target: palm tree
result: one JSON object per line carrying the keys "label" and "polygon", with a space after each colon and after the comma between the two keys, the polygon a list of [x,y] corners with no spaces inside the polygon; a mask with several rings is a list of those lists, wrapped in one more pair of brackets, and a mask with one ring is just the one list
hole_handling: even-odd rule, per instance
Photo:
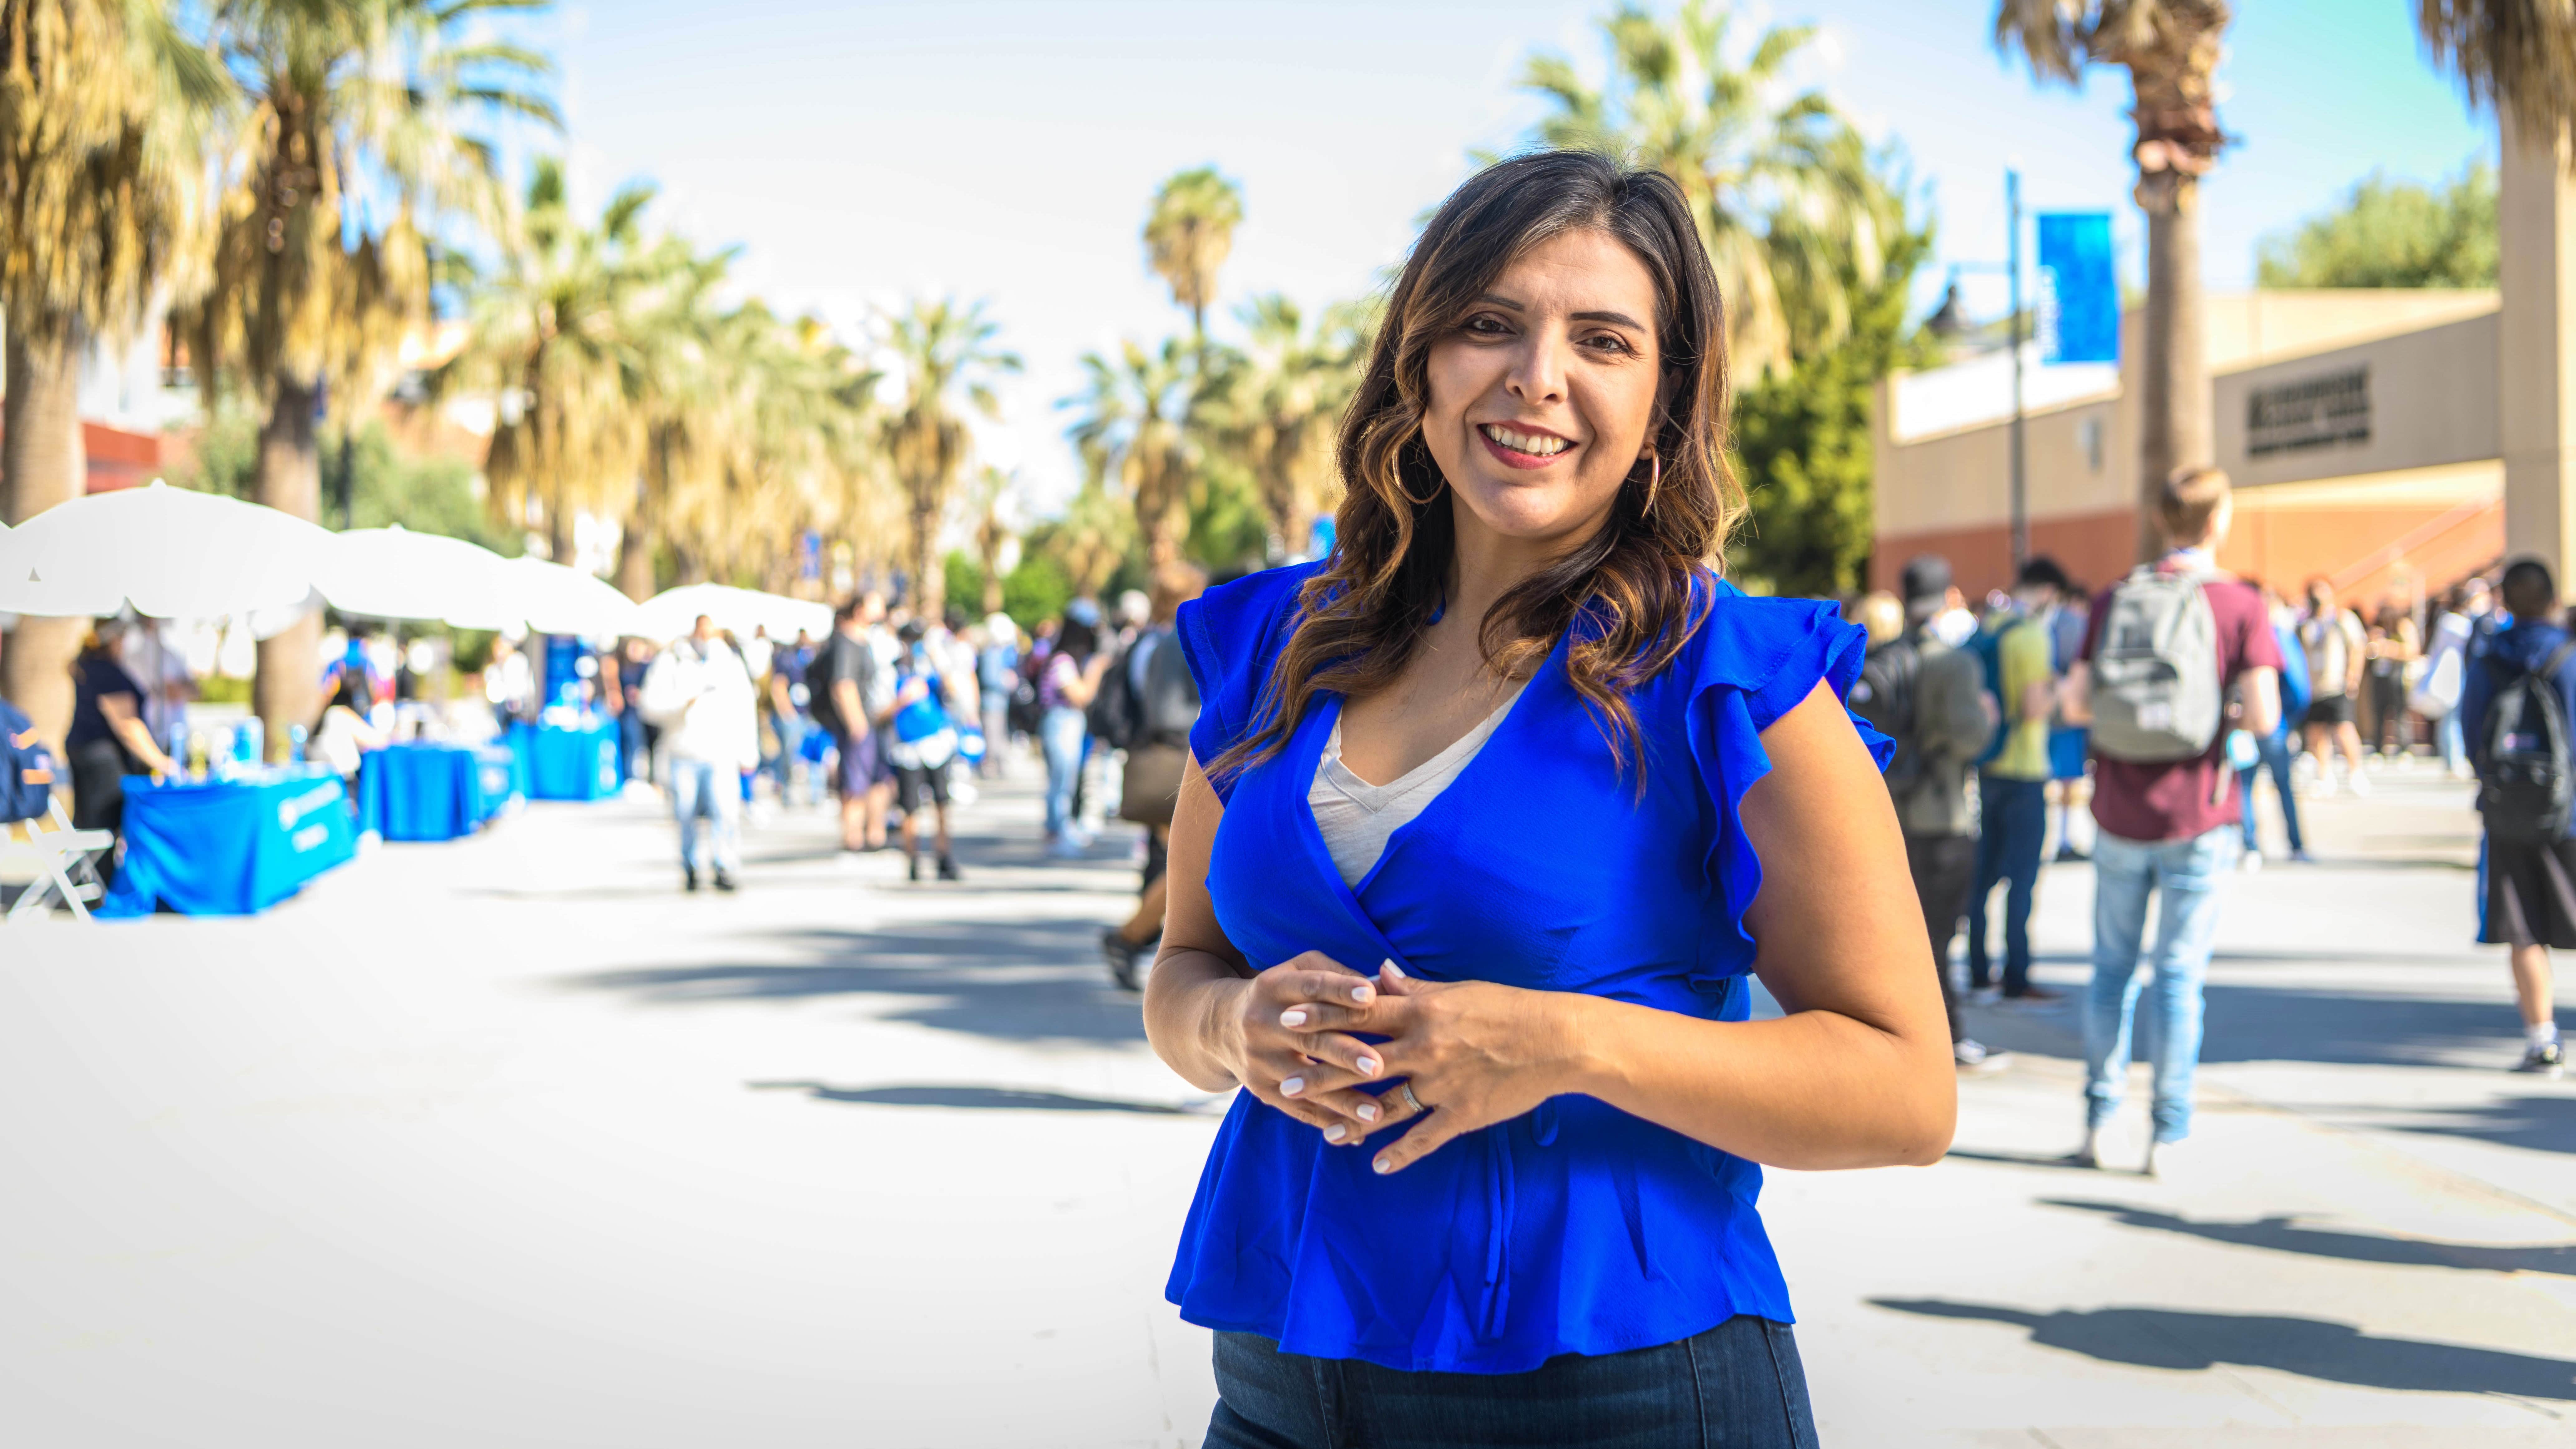
{"label": "palm tree", "polygon": [[1151,269],[1169,285],[1176,303],[1191,312],[1194,343],[1204,365],[1207,348],[1206,313],[1215,296],[1217,273],[1230,253],[1234,230],[1242,218],[1241,190],[1210,166],[1177,172],[1160,186],[1142,233]]}
{"label": "palm tree", "polygon": [[596,227],[584,226],[571,210],[561,163],[548,157],[536,163],[493,276],[465,279],[471,290],[472,343],[444,371],[460,385],[499,392],[503,406],[485,466],[495,507],[518,521],[542,512],[555,561],[571,562],[575,513],[584,511],[615,518],[631,507],[643,442],[646,330],[676,254],[641,240],[641,213],[655,193],[649,184],[628,185],[610,199]]}
{"label": "palm tree", "polygon": [[2143,561],[2161,554],[2164,544],[2153,497],[2175,467],[2210,462],[2215,448],[2212,393],[2205,349],[2197,187],[2228,140],[2214,115],[2214,74],[2232,7],[2226,0],[2000,0],[1993,25],[1995,44],[2024,54],[2037,79],[2076,85],[2088,64],[2118,65],[2129,71],[2135,98],[2136,200],[2148,218],[2148,277],[2139,402],[2141,423],[2137,551]]}
{"label": "palm tree", "polygon": [[[1607,84],[1595,88],[1561,55],[1536,55],[1527,64],[1522,84],[1554,104],[1538,133],[1551,146],[1602,150],[1663,171],[1679,185],[1690,204],[1729,307],[1729,359],[1739,376],[1760,376],[1785,367],[1795,352],[1831,346],[1847,323],[1849,307],[1829,280],[1846,270],[1875,275],[1886,240],[1876,229],[1875,182],[1851,126],[1819,91],[1789,91],[1786,69],[1814,38],[1814,27],[1776,27],[1764,32],[1741,69],[1727,59],[1729,15],[1700,0],[1684,0],[1669,22],[1632,2],[1599,23],[1611,54]],[[1790,274],[1817,286],[1812,309],[1826,327],[1820,336],[1797,336],[1781,294]]]}
{"label": "palm tree", "polygon": [[[181,34],[167,0],[0,0],[0,276],[0,309],[6,329],[5,441],[0,441],[0,522],[14,525],[83,491],[86,476],[76,404],[80,361],[92,338],[123,341],[139,326],[156,288],[190,289],[206,222],[201,181],[204,138],[231,99],[226,77],[208,54]],[[73,709],[68,667],[83,628],[79,620],[22,619],[0,664],[0,694],[25,709],[44,736],[59,745]]]}
{"label": "palm tree", "polygon": [[1356,387],[1374,329],[1374,318],[1364,305],[1330,308],[1310,327],[1301,308],[1281,293],[1254,298],[1240,314],[1252,344],[1247,368],[1215,410],[1220,414],[1219,434],[1253,477],[1280,553],[1299,551],[1315,514],[1332,506],[1336,475],[1331,456],[1332,428]]}
{"label": "palm tree", "polygon": [[2504,455],[2507,546],[2515,552],[2537,551],[2566,569],[2575,553],[2576,471],[2568,462],[2570,381],[2559,360],[2576,316],[2562,290],[2565,259],[2576,237],[2576,101],[2576,14],[2561,0],[2419,0],[2419,27],[2431,52],[2461,78],[2472,102],[2496,110],[2500,124],[2498,271],[2504,297],[2498,328],[2504,380],[2498,418]]}
{"label": "palm tree", "polygon": [[[559,126],[554,107],[533,88],[551,69],[541,55],[477,36],[488,12],[540,9],[546,0],[209,0],[207,9],[222,61],[249,101],[247,119],[223,165],[224,195],[208,298],[187,318],[193,353],[210,384],[219,375],[244,388],[266,412],[255,473],[256,500],[309,520],[319,513],[316,421],[326,396],[344,417],[356,417],[385,386],[404,330],[428,313],[430,265],[422,218],[461,217],[491,224],[503,211],[492,140],[468,130],[473,119],[524,118]],[[314,714],[319,614],[261,644],[253,699],[275,749]]]}
{"label": "palm tree", "polygon": [[1022,359],[993,345],[1000,325],[986,318],[982,302],[962,306],[951,299],[914,300],[904,313],[888,318],[886,345],[903,372],[901,405],[884,426],[885,457],[907,503],[907,567],[918,618],[938,619],[944,602],[944,574],[937,551],[937,534],[971,451],[971,435],[955,404],[962,399],[987,418],[999,418],[999,404],[992,385],[1001,375],[1020,372]]}
{"label": "palm tree", "polygon": [[713,292],[724,280],[734,252],[698,253],[681,240],[665,237],[640,261],[640,270],[657,281],[654,299],[635,323],[628,356],[635,373],[631,388],[643,456],[633,482],[633,497],[622,511],[616,582],[621,591],[640,602],[656,592],[656,558],[681,481],[708,475],[720,434],[716,345],[720,320],[713,309]]}
{"label": "palm tree", "polygon": [[1115,360],[1091,352],[1082,358],[1087,391],[1064,402],[1085,410],[1069,432],[1089,476],[1097,481],[1122,485],[1133,501],[1137,529],[1144,539],[1150,577],[1165,580],[1180,561],[1189,528],[1188,501],[1199,453],[1190,423],[1200,391],[1199,376],[1177,337],[1152,353],[1133,341],[1124,342]]}
{"label": "palm tree", "polygon": [[979,612],[988,615],[1001,609],[1004,589],[1002,559],[1014,532],[1005,516],[1005,504],[1017,479],[990,465],[981,470],[977,492],[978,507],[974,541],[984,580]]}

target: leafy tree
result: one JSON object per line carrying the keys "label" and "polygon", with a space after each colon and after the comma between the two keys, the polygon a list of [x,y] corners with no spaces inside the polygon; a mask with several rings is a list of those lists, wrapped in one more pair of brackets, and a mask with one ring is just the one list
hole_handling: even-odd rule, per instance
{"label": "leafy tree", "polygon": [[[1814,27],[1778,27],[1765,31],[1740,69],[1726,55],[1731,16],[1701,0],[1684,0],[1669,21],[1634,3],[1624,4],[1600,23],[1612,60],[1607,84],[1593,88],[1563,55],[1541,55],[1528,61],[1522,84],[1554,103],[1538,134],[1551,146],[1598,149],[1634,159],[1671,175],[1687,197],[1729,306],[1729,356],[1737,376],[1749,379],[1787,366],[1798,347],[1829,345],[1847,324],[1851,304],[1833,287],[1845,253],[1858,257],[1861,276],[1878,272],[1885,239],[1875,231],[1870,179],[1853,129],[1819,91],[1789,91],[1786,69],[1816,36]],[[1791,272],[1803,278],[1819,333],[1795,336],[1782,293]]]}
{"label": "leafy tree", "polygon": [[2000,0],[1992,27],[1996,44],[2024,55],[2037,79],[2076,86],[2088,65],[2116,65],[2129,71],[2134,94],[2135,139],[2130,152],[2140,174],[2133,195],[2148,219],[2148,278],[2140,368],[2140,455],[2137,551],[2142,561],[2162,553],[2164,542],[2152,499],[2174,467],[2211,461],[2216,446],[2207,356],[2201,346],[2203,299],[2197,186],[2228,139],[2216,123],[2214,75],[2232,8],[2228,0]]}
{"label": "leafy tree", "polygon": [[956,408],[961,399],[989,418],[1000,412],[991,383],[1001,375],[1022,370],[1019,356],[994,346],[999,326],[985,317],[982,304],[915,300],[906,312],[892,318],[887,342],[903,370],[903,403],[885,427],[884,452],[908,504],[907,572],[917,593],[916,613],[935,618],[944,603],[944,578],[935,549],[936,536],[968,459],[972,439]]}
{"label": "leafy tree", "polygon": [[2307,219],[2293,231],[2266,238],[2260,247],[2259,282],[2265,288],[2425,287],[2486,288],[2497,286],[2498,230],[2496,178],[2492,168],[2478,162],[2439,191],[2413,182],[2393,181],[2376,171],[2355,186],[2338,209]]}
{"label": "leafy tree", "polygon": [[[309,520],[318,515],[320,482],[317,423],[325,393],[343,417],[360,416],[388,382],[404,329],[428,315],[430,269],[424,225],[452,217],[491,225],[501,212],[493,136],[475,125],[515,117],[559,126],[554,106],[535,89],[552,71],[545,58],[480,33],[490,12],[541,8],[544,0],[205,0],[219,56],[249,103],[238,137],[229,147],[211,282],[204,303],[181,317],[210,399],[219,380],[243,388],[265,411],[256,494],[261,503]],[[315,656],[321,619],[315,615],[260,645],[256,700],[273,748],[317,714]]]}
{"label": "leafy tree", "polygon": [[1787,373],[1759,380],[1738,393],[1733,412],[1735,458],[1748,490],[1752,516],[1729,561],[1737,580],[1784,594],[1842,597],[1860,588],[1874,544],[1872,413],[1875,384],[1895,368],[1927,365],[1934,360],[1928,338],[1906,321],[1910,281],[1932,249],[1932,226],[1909,217],[1899,189],[1889,188],[1884,216],[1890,241],[1876,274],[1849,271],[1837,281],[1851,308],[1842,340],[1796,357]]}
{"label": "leafy tree", "polygon": [[[1326,308],[1309,323],[1306,311],[1280,293],[1255,297],[1239,314],[1252,340],[1246,364],[1231,373],[1205,413],[1219,449],[1245,473],[1263,511],[1266,530],[1282,555],[1301,550],[1314,515],[1336,503],[1339,489],[1332,453],[1334,428],[1359,381],[1375,331],[1376,313],[1367,303]],[[1254,560],[1269,555],[1267,547],[1253,551]]]}
{"label": "leafy tree", "polygon": [[[202,204],[205,133],[220,124],[234,99],[228,78],[178,27],[176,0],[0,0],[0,309],[6,329],[5,441],[0,441],[0,524],[14,525],[82,492],[85,482],[77,399],[81,356],[91,338],[130,338],[156,290],[170,283],[192,292],[207,217]],[[0,694],[27,710],[41,734],[60,742],[74,708],[68,668],[84,626],[81,620],[22,620],[0,664]]]}
{"label": "leafy tree", "polygon": [[[1133,501],[1136,531],[1143,541],[1148,575],[1159,578],[1179,562],[1189,539],[1189,504],[1202,453],[1190,423],[1201,392],[1201,375],[1194,358],[1175,337],[1153,351],[1133,341],[1123,342],[1115,358],[1091,352],[1082,358],[1087,391],[1064,402],[1084,411],[1069,432],[1092,480],[1103,486],[1115,483]],[[1075,569],[1078,584],[1085,570]]]}
{"label": "leafy tree", "polygon": [[1194,344],[1203,357],[1207,349],[1206,314],[1215,297],[1217,273],[1230,252],[1233,233],[1242,216],[1241,190],[1210,166],[1177,172],[1160,186],[1142,233],[1150,268],[1168,284],[1177,303],[1191,313]]}

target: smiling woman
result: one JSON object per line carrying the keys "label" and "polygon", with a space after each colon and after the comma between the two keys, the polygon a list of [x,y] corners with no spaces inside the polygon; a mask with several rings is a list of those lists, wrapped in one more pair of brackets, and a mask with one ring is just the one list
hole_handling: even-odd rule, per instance
{"label": "smiling woman", "polygon": [[[1212,1445],[1812,1444],[1783,1278],[1754,1207],[1762,1162],[1814,1169],[1932,1162],[1946,1148],[1955,1108],[1947,1034],[1875,749],[1840,707],[1864,642],[1827,604],[1742,597],[1709,567],[1742,503],[1722,461],[1725,388],[1721,303],[1683,199],[1669,180],[1586,153],[1543,153],[1490,167],[1442,206],[1403,269],[1337,454],[1348,488],[1333,556],[1214,589],[1178,620],[1203,703],[1171,839],[1167,932],[1147,991],[1147,1030],[1163,1059],[1203,1089],[1242,1086],[1211,1154],[1168,1288],[1186,1318],[1218,1330]],[[1752,1023],[1746,973],[1758,974],[1788,1015]]]}

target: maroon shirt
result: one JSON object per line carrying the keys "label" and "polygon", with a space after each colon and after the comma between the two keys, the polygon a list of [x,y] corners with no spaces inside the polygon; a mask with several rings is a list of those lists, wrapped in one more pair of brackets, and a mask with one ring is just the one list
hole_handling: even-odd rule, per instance
{"label": "maroon shirt", "polygon": [[[2151,843],[2191,838],[2222,826],[2236,826],[2241,820],[2236,780],[2224,761],[2227,726],[2224,722],[2207,752],[2195,759],[2161,763],[2122,762],[2096,755],[2092,811],[2100,828],[2128,840]],[[2281,668],[2283,663],[2259,592],[2249,584],[2231,579],[2203,583],[2217,629],[2218,665],[2223,685],[2232,687],[2247,668]],[[2081,655],[2088,663],[2096,657],[2112,591],[2106,589],[2094,600]]]}

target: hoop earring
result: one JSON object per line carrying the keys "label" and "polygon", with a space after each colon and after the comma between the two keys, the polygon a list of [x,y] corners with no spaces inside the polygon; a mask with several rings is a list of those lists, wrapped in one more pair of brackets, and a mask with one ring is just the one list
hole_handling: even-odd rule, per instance
{"label": "hoop earring", "polygon": [[1641,518],[1650,518],[1660,485],[1660,453],[1651,455],[1651,469],[1649,490],[1641,512]]}
{"label": "hoop earring", "polygon": [[1445,476],[1436,482],[1428,497],[1416,498],[1403,488],[1400,471],[1396,478],[1396,491],[1414,506],[1426,508],[1437,501],[1442,488],[1446,486]]}

